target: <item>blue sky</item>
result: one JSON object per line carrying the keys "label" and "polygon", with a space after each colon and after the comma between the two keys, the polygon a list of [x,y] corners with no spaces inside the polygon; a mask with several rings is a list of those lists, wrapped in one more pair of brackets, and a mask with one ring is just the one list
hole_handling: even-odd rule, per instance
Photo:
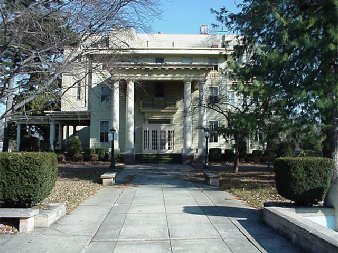
{"label": "blue sky", "polygon": [[235,2],[240,3],[240,0],[160,0],[162,15],[161,19],[154,20],[152,27],[153,32],[159,32],[173,34],[173,33],[182,34],[198,34],[200,25],[205,24],[209,25],[217,23],[214,15],[210,12],[210,8],[217,9],[224,6],[231,11],[236,11],[236,6]]}

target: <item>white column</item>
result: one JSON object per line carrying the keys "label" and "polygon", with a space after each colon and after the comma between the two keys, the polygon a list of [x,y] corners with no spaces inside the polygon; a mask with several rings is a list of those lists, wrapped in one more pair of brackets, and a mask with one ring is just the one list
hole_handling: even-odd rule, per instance
{"label": "white column", "polygon": [[[114,128],[115,129],[117,134],[119,134],[119,81],[115,81],[113,86],[112,93],[112,100],[111,107],[112,105],[111,112],[111,122],[112,128]],[[118,140],[114,140],[114,148],[117,149],[119,148],[119,142]]]}
{"label": "white column", "polygon": [[206,92],[205,87],[205,81],[199,81],[199,126],[198,145],[198,152],[201,154],[203,154],[205,150],[205,138],[204,127],[205,129],[207,125],[206,118],[206,104],[205,97],[206,99],[205,92]]}
{"label": "white column", "polygon": [[62,144],[63,132],[63,128],[61,123],[59,123],[59,127],[58,138],[59,142],[58,143],[58,148],[61,149],[62,149]]}
{"label": "white column", "polygon": [[184,110],[183,131],[183,150],[184,154],[188,154],[191,152],[192,142],[192,125],[191,104],[191,82],[189,81],[184,81]]}
{"label": "white column", "polygon": [[54,146],[55,132],[55,125],[53,119],[50,123],[50,137],[49,135],[50,149],[53,150],[54,150]]}
{"label": "white column", "polygon": [[70,127],[71,126],[67,125],[66,130],[66,138],[68,141],[70,134]]}
{"label": "white column", "polygon": [[126,122],[125,141],[125,153],[134,153],[134,81],[130,80],[127,82],[126,103]]}
{"label": "white column", "polygon": [[16,151],[20,151],[20,147],[21,135],[21,124],[17,124],[16,135]]}

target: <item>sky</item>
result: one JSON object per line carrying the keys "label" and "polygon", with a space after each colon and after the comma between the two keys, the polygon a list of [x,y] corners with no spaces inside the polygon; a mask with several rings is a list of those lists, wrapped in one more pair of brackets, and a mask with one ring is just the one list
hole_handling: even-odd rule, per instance
{"label": "sky", "polygon": [[173,34],[198,34],[199,32],[200,25],[205,24],[209,25],[218,23],[216,22],[215,15],[210,12],[210,8],[217,9],[224,6],[230,11],[236,11],[236,6],[235,2],[239,4],[240,0],[160,0],[160,8],[162,12],[161,19],[157,19],[153,21],[152,28],[153,32],[157,33],[157,32]]}

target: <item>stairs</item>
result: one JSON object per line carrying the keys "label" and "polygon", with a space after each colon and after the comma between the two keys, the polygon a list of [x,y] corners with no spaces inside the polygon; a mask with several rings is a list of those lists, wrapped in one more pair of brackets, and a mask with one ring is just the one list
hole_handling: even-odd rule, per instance
{"label": "stairs", "polygon": [[137,154],[135,155],[135,159],[136,163],[182,163],[182,156],[183,155],[175,153],[177,154]]}

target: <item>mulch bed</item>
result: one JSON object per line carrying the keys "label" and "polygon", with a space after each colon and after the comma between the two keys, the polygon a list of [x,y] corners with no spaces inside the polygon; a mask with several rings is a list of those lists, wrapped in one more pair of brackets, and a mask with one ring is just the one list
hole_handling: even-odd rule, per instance
{"label": "mulch bed", "polygon": [[[69,213],[81,204],[82,202],[102,188],[101,180],[100,176],[106,172],[108,172],[110,163],[103,163],[95,164],[82,163],[78,164],[60,164],[58,172],[58,178],[48,198],[42,201],[41,205],[49,203],[66,203],[67,207],[67,213]],[[0,222],[0,234],[13,234],[18,233],[17,225],[12,223],[14,221],[2,219]]]}

